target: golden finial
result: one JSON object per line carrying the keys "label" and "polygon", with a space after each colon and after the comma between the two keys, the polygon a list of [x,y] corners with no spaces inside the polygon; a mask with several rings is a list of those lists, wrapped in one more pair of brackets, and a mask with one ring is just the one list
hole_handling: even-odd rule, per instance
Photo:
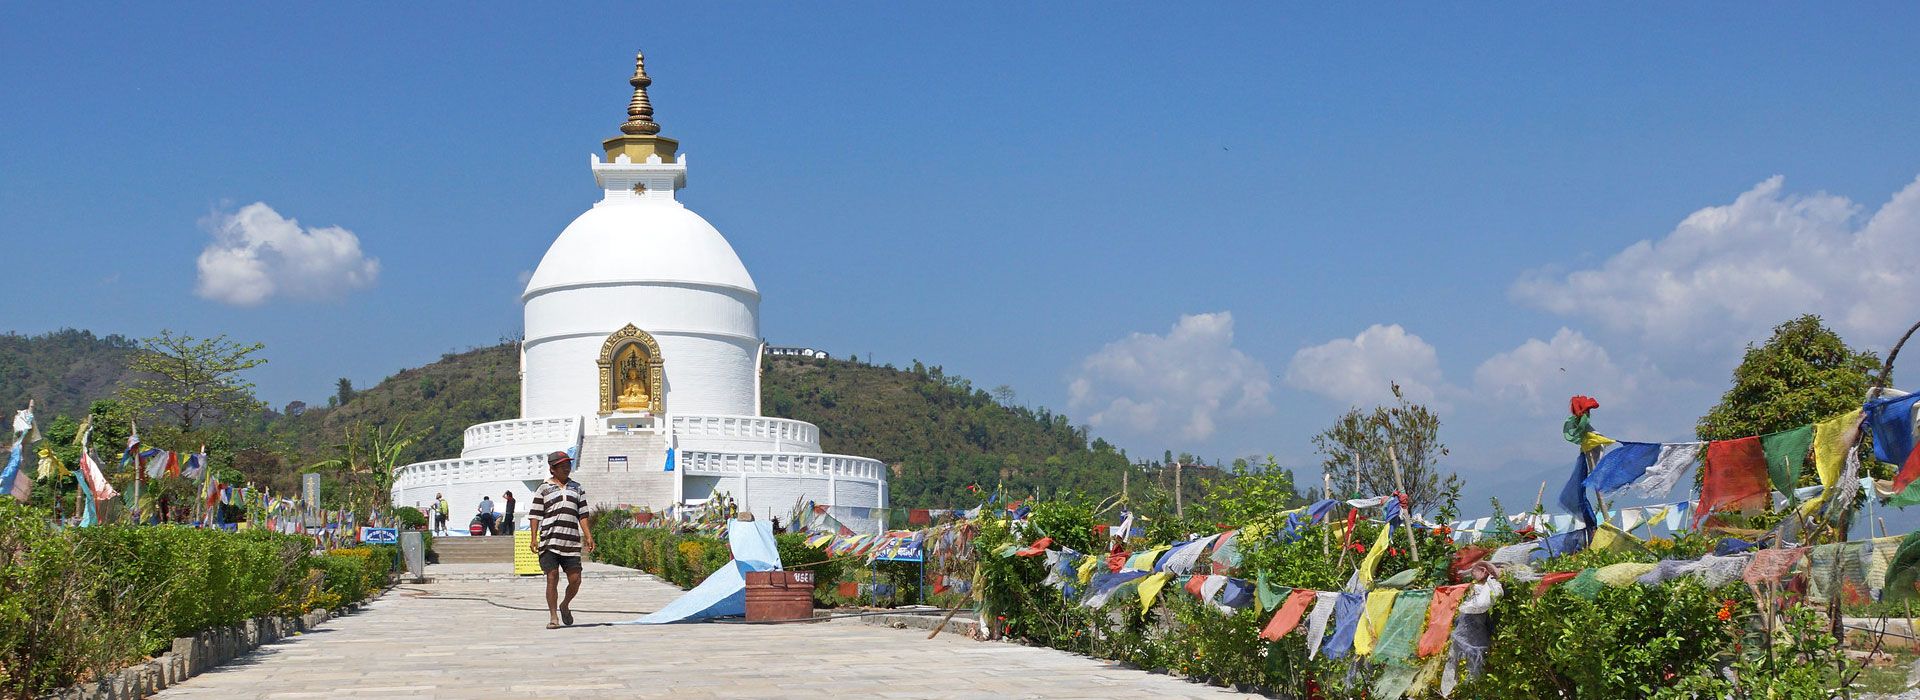
{"label": "golden finial", "polygon": [[629,118],[620,128],[621,132],[631,135],[652,135],[660,133],[660,126],[652,120],[653,112],[646,89],[652,83],[644,68],[644,55],[637,52],[635,73],[628,82],[634,87],[634,93],[628,107]]}

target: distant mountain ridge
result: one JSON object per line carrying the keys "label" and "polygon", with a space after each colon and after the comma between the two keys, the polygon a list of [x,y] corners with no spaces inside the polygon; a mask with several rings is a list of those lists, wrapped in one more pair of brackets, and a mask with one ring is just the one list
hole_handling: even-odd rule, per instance
{"label": "distant mountain ridge", "polygon": [[[971,503],[998,486],[1016,494],[1069,490],[1101,496],[1118,491],[1127,456],[1054,412],[1008,404],[958,378],[917,362],[908,370],[823,357],[782,356],[763,361],[763,414],[806,421],[820,426],[824,451],[878,458],[892,468],[890,491],[895,505],[937,507]],[[405,458],[421,460],[458,457],[466,426],[516,417],[519,411],[518,349],[512,342],[446,354],[433,363],[400,371],[334,407],[291,405],[266,412],[236,429],[237,463],[254,481],[291,489],[300,468],[326,458],[351,424],[386,428],[401,423],[426,432]],[[42,416],[79,415],[95,400],[110,398],[126,377],[135,342],[120,336],[96,336],[86,331],[66,330],[38,336],[0,335],[0,406],[23,406],[27,396],[39,398]]]}

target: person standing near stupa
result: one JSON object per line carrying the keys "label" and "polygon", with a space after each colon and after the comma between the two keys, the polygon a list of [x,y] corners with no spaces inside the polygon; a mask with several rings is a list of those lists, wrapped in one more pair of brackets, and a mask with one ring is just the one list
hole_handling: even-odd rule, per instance
{"label": "person standing near stupa", "polygon": [[[532,538],[529,548],[539,556],[539,565],[546,578],[546,597],[550,615],[548,630],[574,624],[569,605],[577,594],[581,583],[582,555],[593,552],[594,542],[588,520],[588,507],[583,486],[570,479],[572,459],[565,451],[555,451],[548,456],[550,476],[535,493],[528,515]],[[563,599],[558,593],[558,583],[563,571],[568,583]]]}

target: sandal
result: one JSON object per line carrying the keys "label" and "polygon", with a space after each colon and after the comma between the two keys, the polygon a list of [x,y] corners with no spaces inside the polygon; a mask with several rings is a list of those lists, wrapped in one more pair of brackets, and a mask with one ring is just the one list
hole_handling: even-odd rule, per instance
{"label": "sandal", "polygon": [[565,608],[561,608],[560,611],[562,621],[565,626],[572,626],[574,623],[573,616],[570,610]]}
{"label": "sandal", "polygon": [[550,622],[546,624],[546,629],[552,630],[561,628],[561,624]]}

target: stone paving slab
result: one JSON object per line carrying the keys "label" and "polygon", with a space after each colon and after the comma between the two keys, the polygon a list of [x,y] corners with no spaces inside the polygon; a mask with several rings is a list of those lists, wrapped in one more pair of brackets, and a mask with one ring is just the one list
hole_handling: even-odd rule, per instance
{"label": "stone paving slab", "polygon": [[576,603],[576,627],[546,631],[542,580],[445,581],[400,587],[371,603],[365,611],[330,621],[317,630],[270,646],[159,693],[160,698],[565,698],[601,697],[772,698],[859,696],[886,698],[1197,698],[1242,697],[1236,693],[1048,649],[972,641],[946,634],[929,641],[922,630],[898,630],[849,619],[807,624],[757,625],[710,623],[657,626],[612,626],[664,605],[682,592],[652,577],[587,581]]}

